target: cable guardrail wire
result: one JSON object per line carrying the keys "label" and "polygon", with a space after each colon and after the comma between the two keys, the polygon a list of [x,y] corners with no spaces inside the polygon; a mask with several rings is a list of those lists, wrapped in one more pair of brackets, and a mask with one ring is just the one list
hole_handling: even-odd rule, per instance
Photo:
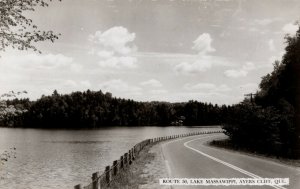
{"label": "cable guardrail wire", "polygon": [[96,189],[105,188],[109,187],[111,183],[122,178],[117,176],[128,167],[134,161],[136,157],[144,148],[145,147],[150,144],[154,144],[163,141],[179,138],[191,136],[204,134],[223,133],[223,132],[222,128],[221,130],[211,131],[206,131],[190,133],[182,134],[167,136],[153,138],[144,140],[138,143],[132,148],[130,150],[120,157],[120,159],[113,161],[113,165],[111,166],[107,166],[105,167],[105,171],[101,174],[98,173],[100,172],[96,172],[92,174],[92,182],[86,186],[81,187],[83,186],[80,184],[74,186],[74,189]]}

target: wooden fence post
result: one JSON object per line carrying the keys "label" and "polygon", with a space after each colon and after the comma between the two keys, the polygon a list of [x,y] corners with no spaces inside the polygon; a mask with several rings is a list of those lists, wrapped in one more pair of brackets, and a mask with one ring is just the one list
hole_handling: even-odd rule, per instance
{"label": "wooden fence post", "polygon": [[120,158],[120,169],[123,169],[124,167],[124,159],[122,155]]}
{"label": "wooden fence post", "polygon": [[106,183],[108,186],[111,180],[111,175],[110,166],[106,166],[105,171],[106,179]]}
{"label": "wooden fence post", "polygon": [[132,151],[132,160],[135,160],[135,151],[133,147],[131,151]]}
{"label": "wooden fence post", "polygon": [[133,164],[132,163],[132,152],[133,151],[129,150],[129,165]]}
{"label": "wooden fence post", "polygon": [[76,185],[75,184],[74,189],[82,189],[82,185],[80,184]]}
{"label": "wooden fence post", "polygon": [[128,153],[125,153],[124,156],[124,167],[127,167],[128,163]]}
{"label": "wooden fence post", "polygon": [[99,172],[96,172],[92,174],[92,189],[100,189],[99,180]]}
{"label": "wooden fence post", "polygon": [[116,160],[114,161],[113,162],[113,174],[115,177],[118,173],[118,161]]}

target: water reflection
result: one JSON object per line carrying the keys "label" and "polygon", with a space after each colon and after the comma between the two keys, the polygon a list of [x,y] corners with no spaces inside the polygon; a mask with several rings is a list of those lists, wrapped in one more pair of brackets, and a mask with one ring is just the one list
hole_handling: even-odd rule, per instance
{"label": "water reflection", "polygon": [[11,148],[16,148],[15,154],[16,158],[11,158],[0,167],[0,188],[6,189],[10,188],[19,189],[73,188],[75,184],[80,183],[84,184],[90,182],[90,175],[94,172],[104,170],[105,166],[111,164],[113,160],[117,159],[137,143],[144,139],[170,135],[186,133],[205,130],[216,130],[216,127],[209,127],[205,128],[201,127],[115,127],[111,128],[106,128],[95,130],[52,130],[30,129],[18,129],[0,128],[0,154]]}

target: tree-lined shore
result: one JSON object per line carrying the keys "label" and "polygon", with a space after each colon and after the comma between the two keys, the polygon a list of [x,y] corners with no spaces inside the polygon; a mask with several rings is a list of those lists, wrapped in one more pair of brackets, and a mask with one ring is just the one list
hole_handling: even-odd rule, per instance
{"label": "tree-lined shore", "polygon": [[[92,129],[110,126],[159,126],[180,125],[191,126],[222,125],[232,144],[250,150],[287,157],[300,158],[300,28],[294,36],[286,36],[286,44],[285,53],[281,61],[274,62],[274,70],[262,78],[259,91],[253,91],[250,97],[235,105],[216,105],[195,101],[178,103],[160,102],[139,102],[132,100],[113,97],[111,93],[104,93],[100,90],[96,91],[74,92],[70,94],[60,94],[55,90],[52,95],[42,97],[34,101],[27,99],[20,99],[4,100],[8,97],[17,97],[18,92],[11,92],[0,97],[0,126],[30,128]],[[1,41],[0,52],[10,47],[20,50],[32,50],[40,52],[34,45],[38,41],[49,41],[53,42],[58,39],[59,35],[50,30],[42,31],[24,13],[29,11],[34,12],[36,7],[47,7],[51,1],[46,0],[24,1],[19,2],[4,0],[0,5],[1,17],[0,37]]]}
{"label": "tree-lined shore", "polygon": [[255,95],[252,100],[245,101],[234,106],[234,110],[224,125],[225,132],[230,138],[230,142],[236,146],[263,153],[274,154],[274,155],[295,158],[300,158],[300,123],[300,64],[300,27],[294,36],[286,36],[286,44],[285,53],[282,58],[282,61],[275,61],[273,71],[262,78],[260,85],[259,84],[260,89]]}
{"label": "tree-lined shore", "polygon": [[84,92],[77,92],[62,95],[55,91],[49,96],[43,96],[39,99],[35,101],[31,101],[28,99],[17,99],[6,101],[7,105],[23,111],[6,116],[2,121],[2,125],[9,125],[15,127],[52,128],[69,128],[74,129],[93,128],[97,128],[109,126],[159,126],[182,125],[192,126],[195,125],[217,125],[225,121],[221,118],[228,117],[223,114],[230,114],[231,106],[221,106],[193,101],[182,103],[156,102],[139,102],[132,100],[124,99],[113,97],[111,93],[104,93],[101,91],[92,91],[88,90]]}
{"label": "tree-lined shore", "polygon": [[231,106],[221,105],[223,106],[193,101],[179,103],[159,102],[139,102],[132,100],[113,97],[111,93],[99,91],[74,92],[70,94],[60,94],[55,90],[51,96],[43,96],[34,102],[27,99],[1,100],[0,120],[1,126],[6,126],[30,128],[59,128],[68,129],[99,128],[109,126],[157,126],[184,125],[188,126],[215,125],[223,125],[225,132],[229,137],[230,143],[236,146],[263,153],[273,154],[286,157],[295,158],[299,158],[299,109],[300,79],[299,75],[300,55],[300,30],[298,30],[295,36],[286,36],[287,47],[282,60],[274,62],[274,70],[262,78],[260,85],[260,89],[254,93],[249,98],[245,98],[243,102]]}

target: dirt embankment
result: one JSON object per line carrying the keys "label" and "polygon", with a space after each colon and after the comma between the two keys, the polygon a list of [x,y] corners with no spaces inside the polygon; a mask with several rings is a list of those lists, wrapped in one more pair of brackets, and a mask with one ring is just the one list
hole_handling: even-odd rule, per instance
{"label": "dirt embankment", "polygon": [[167,178],[168,176],[167,170],[164,161],[162,153],[160,144],[153,144],[155,145],[150,145],[146,147],[140,153],[136,159],[128,169],[121,173],[116,181],[111,184],[109,188],[116,189],[122,188],[123,189],[152,189],[157,188],[168,189],[168,186],[159,185],[159,178]]}

